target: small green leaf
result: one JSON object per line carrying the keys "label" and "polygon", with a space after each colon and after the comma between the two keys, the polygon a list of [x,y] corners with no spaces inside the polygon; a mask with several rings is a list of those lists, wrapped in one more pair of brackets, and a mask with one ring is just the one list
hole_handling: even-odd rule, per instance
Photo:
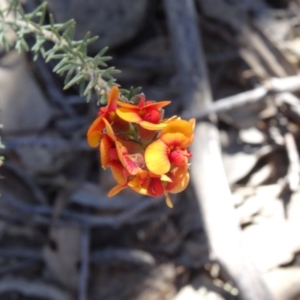
{"label": "small green leaf", "polygon": [[83,95],[85,88],[85,81],[82,80],[79,84],[79,90],[80,96],[84,96]]}
{"label": "small green leaf", "polygon": [[95,36],[91,38],[86,41],[87,46],[88,45],[95,42],[97,40],[98,40],[99,37],[97,36]]}
{"label": "small green leaf", "polygon": [[105,56],[101,57],[101,60],[104,61],[108,61],[112,59],[112,57],[110,56]]}
{"label": "small green leaf", "polygon": [[92,94],[90,91],[87,95],[86,100],[87,102],[91,102],[90,101]]}
{"label": "small green leaf", "polygon": [[66,57],[64,58],[54,67],[53,72],[55,72],[61,68],[63,66],[68,63],[68,58]]}
{"label": "small green leaf", "polygon": [[33,61],[37,61],[39,54],[38,52],[34,54]]}
{"label": "small green leaf", "polygon": [[66,64],[66,65],[57,70],[56,69],[56,73],[60,75],[65,74],[63,73],[69,70],[71,66],[68,64]]}
{"label": "small green leaf", "polygon": [[46,14],[47,3],[45,2],[40,5],[41,9],[41,13],[39,23],[40,26],[44,23]]}
{"label": "small green leaf", "polygon": [[96,56],[101,57],[106,53],[109,48],[110,47],[105,47],[101,50],[100,51]]}
{"label": "small green leaf", "polygon": [[68,84],[66,83],[69,82],[71,77],[73,74],[76,68],[74,67],[70,67],[70,69],[69,69],[64,81],[64,84]]}
{"label": "small green leaf", "polygon": [[31,20],[39,15],[40,15],[41,11],[41,8],[42,10],[44,5],[42,5],[44,4],[40,5],[32,12],[25,15],[26,19]]}
{"label": "small green leaf", "polygon": [[102,61],[100,61],[95,64],[96,66],[107,67],[107,64]]}
{"label": "small green leaf", "polygon": [[77,83],[81,80],[84,79],[85,75],[81,74],[77,74],[69,83],[64,86],[64,90],[68,89],[69,88],[73,85]]}
{"label": "small green leaf", "polygon": [[97,82],[95,80],[91,79],[89,83],[83,93],[84,96],[86,96],[90,91],[95,86]]}
{"label": "small green leaf", "polygon": [[64,36],[68,38],[70,40],[72,40],[74,37],[75,29],[75,25],[73,22],[65,31],[63,35]]}
{"label": "small green leaf", "polygon": [[22,49],[21,42],[22,41],[18,40],[15,45],[15,48],[20,56],[21,52],[22,54]]}

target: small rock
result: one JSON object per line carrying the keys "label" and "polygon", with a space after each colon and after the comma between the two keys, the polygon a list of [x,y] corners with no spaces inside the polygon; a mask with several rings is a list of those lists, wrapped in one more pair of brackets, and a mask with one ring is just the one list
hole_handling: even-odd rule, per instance
{"label": "small rock", "polygon": [[249,127],[251,128],[241,129],[239,132],[239,136],[241,140],[242,141],[246,143],[253,144],[263,144],[261,143],[265,142],[265,137],[263,133],[258,128],[254,127]]}

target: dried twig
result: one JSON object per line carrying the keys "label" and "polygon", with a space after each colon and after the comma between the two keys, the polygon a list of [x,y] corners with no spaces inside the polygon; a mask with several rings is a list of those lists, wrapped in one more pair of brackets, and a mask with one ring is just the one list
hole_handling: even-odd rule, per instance
{"label": "dried twig", "polygon": [[300,181],[300,159],[295,138],[291,132],[289,132],[287,127],[288,121],[288,115],[285,114],[289,112],[286,108],[286,104],[292,108],[293,108],[294,116],[296,115],[298,121],[300,117],[300,102],[299,98],[290,93],[285,92],[278,94],[275,98],[275,102],[281,114],[278,114],[277,117],[278,125],[281,130],[283,137],[284,137],[285,145],[289,162],[288,172],[286,178],[288,188],[290,192],[294,192],[298,190],[299,185]]}
{"label": "dried twig", "polygon": [[117,263],[123,263],[139,265],[154,265],[155,261],[154,257],[150,254],[144,251],[140,250],[129,249],[115,248],[111,248],[111,247],[103,250],[97,251],[92,253],[91,258],[91,262],[96,263],[106,264]]}
{"label": "dried twig", "polygon": [[[297,74],[295,67],[290,63],[280,49],[270,40],[268,36],[264,34],[263,30],[257,25],[253,23],[254,24],[248,24],[241,29],[240,35],[241,43],[240,54],[243,58],[249,65],[254,72],[258,75],[263,78],[268,78],[269,76],[278,77],[283,77],[295,75]],[[244,43],[246,47],[242,47]]]}
{"label": "dried twig", "polygon": [[[77,213],[67,209],[63,210],[57,222],[74,222],[78,223],[82,226],[93,227],[110,227],[117,228],[125,224],[131,224],[131,222],[135,223],[134,217],[153,207],[163,203],[164,199],[160,197],[156,199],[146,198],[137,203],[118,215],[114,216],[96,216],[85,213]],[[6,218],[8,217],[13,220],[17,220],[27,222],[31,221],[38,224],[50,224],[52,219],[48,218],[53,215],[53,208],[46,205],[34,205],[26,203],[11,194],[6,194],[1,197],[1,201],[5,202],[5,205],[14,209],[17,210],[17,214],[13,215],[10,211],[7,215],[4,209],[0,209],[0,216]],[[29,218],[24,219],[24,215],[29,215]]]}
{"label": "dried twig", "polygon": [[46,297],[46,299],[53,300],[71,300],[71,296],[63,291],[51,285],[38,281],[32,281],[15,278],[7,278],[0,280],[0,294],[11,292],[17,292],[25,296],[37,298],[41,299]]}
{"label": "dried twig", "polygon": [[14,272],[18,272],[29,269],[30,268],[37,266],[37,262],[35,261],[19,261],[21,262],[17,262],[11,265],[4,266],[0,267],[0,276],[1,276],[13,273]]}
{"label": "dried twig", "polygon": [[284,136],[289,162],[288,174],[287,175],[287,180],[290,191],[294,192],[298,190],[299,185],[300,181],[300,166],[299,161],[300,163],[299,155],[296,143],[294,137],[290,132],[286,132]]}
{"label": "dried twig", "polygon": [[[241,249],[241,235],[229,188],[222,163],[217,126],[207,122],[198,123],[195,129],[195,140],[192,149],[194,153],[191,168],[191,178],[207,231],[209,241],[211,258],[218,261],[237,286],[240,292],[240,299],[251,300],[263,299],[268,300],[273,298],[266,289],[257,271],[244,258]],[[169,21],[169,26],[172,36],[178,69],[180,73],[184,98],[189,100],[184,103],[188,116],[193,116],[193,111],[200,111],[208,108],[212,101],[207,75],[204,56],[201,43],[193,0],[185,0],[179,1],[165,0],[166,11]]]}
{"label": "dried twig", "polygon": [[25,184],[32,193],[34,197],[35,198],[33,199],[42,204],[46,204],[47,202],[46,196],[33,179],[24,169],[22,169],[15,164],[9,161],[5,161],[5,167],[3,167],[13,174]]}
{"label": "dried twig", "polygon": [[48,136],[44,137],[30,136],[21,136],[23,137],[18,137],[11,139],[4,139],[5,147],[6,148],[1,151],[5,152],[6,150],[10,151],[22,147],[44,147],[50,150],[56,150],[58,149],[63,152],[67,152],[74,151],[72,152],[83,151],[91,151],[91,147],[88,146],[86,140],[72,141],[66,139]]}
{"label": "dried twig", "polygon": [[11,258],[18,258],[30,260],[38,261],[42,260],[42,256],[41,251],[35,250],[33,250],[29,248],[6,248],[2,247],[1,249],[0,247],[0,257]]}
{"label": "dried twig", "polygon": [[278,107],[286,106],[290,109],[287,110],[285,108],[283,112],[283,109],[282,112],[285,116],[285,117],[293,122],[300,123],[300,99],[294,94],[286,92],[282,92],[284,93],[277,94],[275,98],[275,102]]}
{"label": "dried twig", "polygon": [[183,115],[184,118],[195,118],[199,121],[211,114],[225,112],[235,108],[240,107],[246,104],[250,104],[264,100],[266,96],[272,93],[293,92],[300,90],[300,75],[296,76],[292,76],[284,78],[272,78],[264,83],[265,84],[252,90],[248,91],[232,96],[220,99],[206,107],[201,110],[197,110],[197,112],[186,111]]}

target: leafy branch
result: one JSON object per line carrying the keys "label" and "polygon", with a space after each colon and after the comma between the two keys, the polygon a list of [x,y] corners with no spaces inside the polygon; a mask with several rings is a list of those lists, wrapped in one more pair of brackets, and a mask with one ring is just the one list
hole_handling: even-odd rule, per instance
{"label": "leafy branch", "polygon": [[[59,60],[53,71],[61,76],[65,75],[64,88],[65,90],[78,83],[80,95],[85,96],[88,102],[95,91],[98,98],[98,102],[105,104],[107,101],[106,97],[108,90],[116,83],[113,75],[120,72],[114,67],[108,67],[107,62],[112,58],[104,55],[109,47],[103,48],[96,56],[92,57],[87,55],[87,49],[90,44],[96,41],[98,37],[90,37],[89,31],[82,40],[74,41],[75,21],[71,20],[60,24],[55,23],[53,16],[49,13],[49,24],[45,24],[45,20],[47,15],[47,4],[43,3],[32,12],[25,14],[18,0],[11,0],[8,6],[0,11],[0,44],[4,47],[6,51],[14,47],[20,53],[23,51],[33,51],[35,61],[38,57],[40,53],[47,62],[54,59]],[[132,98],[135,94],[139,92],[140,88],[132,88],[128,91],[122,90],[124,101]],[[26,40],[27,35],[33,35],[35,39],[35,44],[30,48]],[[10,29],[15,33],[16,39],[14,45],[7,36]],[[50,40],[54,45],[48,50],[46,50],[45,43]]]}

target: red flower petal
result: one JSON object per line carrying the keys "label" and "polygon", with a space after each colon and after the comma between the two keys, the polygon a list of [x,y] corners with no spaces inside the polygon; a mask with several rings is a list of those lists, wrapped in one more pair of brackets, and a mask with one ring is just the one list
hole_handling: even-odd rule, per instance
{"label": "red flower petal", "polygon": [[170,153],[169,158],[170,162],[176,165],[177,166],[182,166],[186,164],[187,164],[188,158],[190,158],[192,156],[190,151],[184,150],[175,150]]}
{"label": "red flower petal", "polygon": [[162,184],[161,180],[158,178],[150,178],[148,185],[147,191],[149,195],[150,195],[155,197],[160,196],[164,194],[164,186]]}
{"label": "red flower petal", "polygon": [[149,121],[148,122],[156,124],[160,121],[161,117],[161,113],[157,110],[155,109],[151,109],[153,110],[148,110],[143,117],[144,122],[145,121]]}

